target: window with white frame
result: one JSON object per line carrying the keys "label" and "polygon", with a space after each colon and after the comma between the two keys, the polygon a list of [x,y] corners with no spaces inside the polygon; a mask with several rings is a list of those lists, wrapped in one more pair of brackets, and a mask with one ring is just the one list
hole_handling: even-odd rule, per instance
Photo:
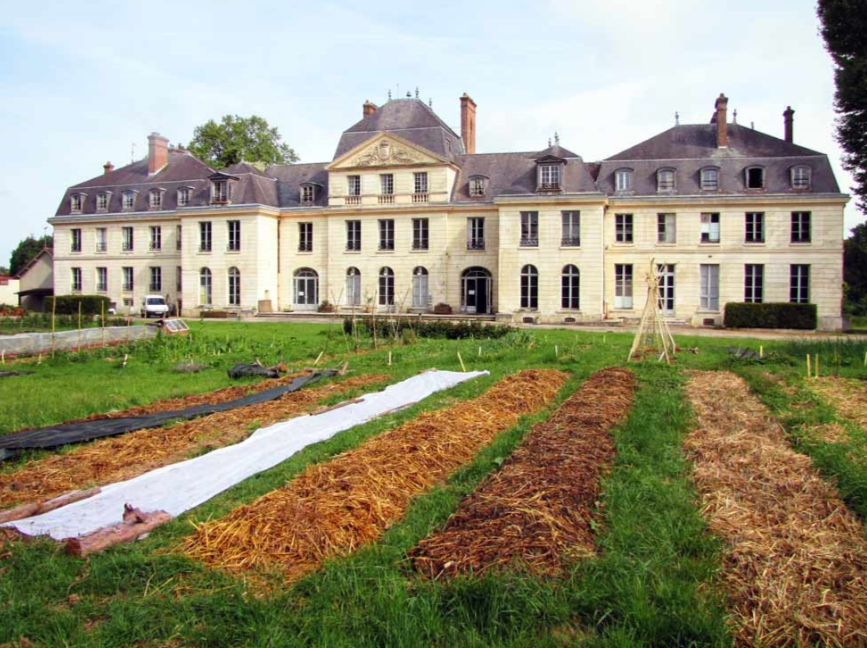
{"label": "window with white frame", "polygon": [[347,305],[352,306],[357,306],[361,304],[361,274],[357,267],[351,267],[347,269],[346,278],[346,283]]}
{"label": "window with white frame", "polygon": [[346,222],[346,233],[347,237],[346,242],[346,251],[361,251],[362,247],[362,229],[360,220],[350,220]]}
{"label": "window with white frame", "polygon": [[618,243],[633,243],[633,214],[615,214],[615,241]]}
{"label": "window with white frame", "polygon": [[633,264],[615,264],[615,309],[633,309]]}
{"label": "window with white frame", "polygon": [[212,252],[212,223],[209,221],[203,221],[199,223],[200,239],[199,252]]}
{"label": "window with white frame", "polygon": [[97,283],[97,292],[107,292],[108,288],[108,271],[106,267],[96,267]]}
{"label": "window with white frame", "polygon": [[615,172],[615,189],[619,192],[625,192],[632,191],[633,184],[632,180],[633,176],[632,170],[628,169],[620,169]]}
{"label": "window with white frame", "polygon": [[163,189],[152,189],[149,193],[149,205],[150,209],[154,210],[162,208],[163,200]]}
{"label": "window with white frame", "polygon": [[760,264],[745,264],[744,287],[745,287],[744,296],[745,303],[763,303],[764,273],[764,265]]}
{"label": "window with white frame", "polygon": [[357,197],[361,195],[361,177],[358,175],[347,175],[348,191],[348,195],[353,197]]}
{"label": "window with white frame", "polygon": [[700,243],[720,243],[720,213],[702,213],[700,216]]}
{"label": "window with white frame", "polygon": [[520,242],[520,247],[539,247],[539,235],[538,212],[534,211],[520,212],[521,223]]}
{"label": "window with white frame", "polygon": [[131,191],[124,191],[122,195],[122,209],[125,211],[131,211],[134,209],[135,197],[135,192]]}
{"label": "window with white frame", "polygon": [[579,247],[581,238],[580,233],[580,211],[563,211],[561,214],[561,246],[568,247]]}
{"label": "window with white frame", "polygon": [[427,269],[421,266],[419,266],[413,269],[412,278],[412,307],[416,309],[427,308],[429,300],[429,274]]}
{"label": "window with white frame", "polygon": [[417,250],[429,250],[429,218],[416,218],[412,219],[413,233],[412,249]]}
{"label": "window with white frame", "polygon": [[203,306],[210,306],[212,303],[213,292],[212,279],[212,274],[209,268],[204,267],[200,271],[200,284],[199,303]]}
{"label": "window with white frame", "polygon": [[765,239],[764,217],[764,213],[756,212],[747,212],[745,215],[745,243],[763,243]]}
{"label": "window with white frame", "polygon": [[796,166],[791,169],[791,184],[793,189],[809,189],[811,185],[811,171],[810,167],[804,166]]}
{"label": "window with white frame", "polygon": [[313,252],[313,222],[301,222],[298,224],[299,228],[299,246],[298,248],[299,252]]}
{"label": "window with white frame", "polygon": [[149,290],[154,293],[160,293],[162,290],[162,274],[161,267],[150,267],[150,279]]}
{"label": "window with white frame", "polygon": [[469,250],[485,250],[485,221],[484,217],[471,217],[467,219],[467,246]]}
{"label": "window with white frame", "polygon": [[809,288],[810,282],[810,265],[804,264],[794,264],[790,266],[790,302],[795,303],[810,303],[810,292]]}
{"label": "window with white frame", "polygon": [[520,298],[520,308],[528,310],[538,310],[539,280],[539,274],[537,268],[532,265],[526,265],[521,269],[520,284],[521,291]]}
{"label": "window with white frame", "polygon": [[675,171],[672,169],[660,169],[657,173],[657,192],[670,192],[675,190]]}
{"label": "window with white frame", "polygon": [[311,184],[305,184],[301,186],[301,204],[305,206],[309,206],[314,204],[315,198],[315,185]]}
{"label": "window with white frame", "polygon": [[229,305],[237,307],[241,306],[241,275],[240,270],[236,267],[230,267],[228,273],[228,297]]}
{"label": "window with white frame", "polygon": [[561,173],[562,169],[560,164],[545,164],[540,166],[540,181],[541,189],[559,189],[561,184]]}
{"label": "window with white frame", "polygon": [[106,192],[101,192],[97,194],[97,211],[104,212],[108,210],[109,198],[110,193]]}
{"label": "window with white frame", "polygon": [[107,250],[107,228],[103,227],[95,229],[95,244],[97,253],[105,253]]}
{"label": "window with white frame", "polygon": [[134,250],[134,230],[132,226],[123,226],[122,229],[122,251],[129,252]]}
{"label": "window with white frame", "polygon": [[150,250],[154,251],[158,251],[162,249],[162,245],[161,226],[150,226]]}
{"label": "window with white frame", "polygon": [[745,171],[745,180],[747,189],[763,189],[765,186],[765,168],[758,166],[748,167]]}
{"label": "window with white frame", "polygon": [[82,248],[82,230],[78,228],[72,228],[71,231],[71,252],[81,252]]}
{"label": "window with white frame", "polygon": [[576,310],[580,309],[580,273],[578,269],[575,265],[569,264],[564,267],[561,277],[561,308],[569,310]]}
{"label": "window with white frame", "polygon": [[71,270],[71,290],[74,292],[82,292],[82,271],[80,267],[72,267]]}
{"label": "window with white frame", "polygon": [[380,306],[393,306],[395,302],[395,294],[394,273],[392,269],[388,267],[382,267],[379,273],[379,294],[378,301]]}
{"label": "window with white frame", "polygon": [[419,194],[428,194],[428,172],[414,172],[414,193],[418,195]]}
{"label": "window with white frame", "polygon": [[469,185],[469,193],[470,197],[484,197],[486,193],[486,179],[480,176],[470,178]]}
{"label": "window with white frame", "polygon": [[811,212],[791,212],[791,243],[809,243],[811,240]]}
{"label": "window with white frame", "polygon": [[700,264],[700,309],[706,311],[719,311],[719,265],[715,264]]}
{"label": "window with white frame", "polygon": [[132,292],[134,289],[134,269],[131,267],[122,267],[122,276],[123,280],[122,285],[122,290],[125,292]]}
{"label": "window with white frame", "polygon": [[71,213],[81,213],[83,208],[84,200],[84,195],[79,193],[72,195],[70,199],[71,207]]}
{"label": "window with white frame", "polygon": [[394,250],[394,219],[381,219],[378,221],[379,227],[379,250],[384,251],[389,251]]}
{"label": "window with white frame", "polygon": [[227,251],[236,252],[241,250],[241,220],[227,220],[228,236]]}
{"label": "window with white frame", "polygon": [[714,167],[705,167],[700,172],[700,186],[702,191],[718,191],[719,187],[719,169]]}
{"label": "window with white frame", "polygon": [[380,174],[380,181],[381,189],[380,193],[383,195],[390,195],[394,194],[394,178],[393,174]]}
{"label": "window with white frame", "polygon": [[661,213],[657,215],[657,242],[660,244],[676,244],[676,214],[672,213]]}
{"label": "window with white frame", "polygon": [[216,180],[212,182],[212,202],[221,204],[229,202],[229,184],[228,180]]}
{"label": "window with white frame", "polygon": [[178,207],[185,207],[190,205],[191,195],[192,191],[190,187],[183,187],[178,190],[177,197],[177,201]]}

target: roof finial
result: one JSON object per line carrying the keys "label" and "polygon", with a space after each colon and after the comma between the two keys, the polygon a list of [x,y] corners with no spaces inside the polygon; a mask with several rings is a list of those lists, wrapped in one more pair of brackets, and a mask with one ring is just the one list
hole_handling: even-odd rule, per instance
{"label": "roof finial", "polygon": [[433,108],[432,107],[432,97],[430,97],[428,103],[429,107]]}
{"label": "roof finial", "polygon": [[558,147],[559,146],[560,140],[559,135],[557,131],[555,131],[554,138],[555,143]]}
{"label": "roof finial", "polygon": [[415,94],[415,98],[418,99],[419,99],[419,90],[417,86],[416,85]]}
{"label": "roof finial", "polygon": [[733,123],[736,124],[737,124],[737,109],[734,109],[733,112]]}
{"label": "roof finial", "polygon": [[552,141],[550,136],[548,139],[548,147],[549,149],[552,145]]}
{"label": "roof finial", "polygon": [[388,100],[391,101],[392,99],[392,92],[390,88],[389,87],[388,94]]}
{"label": "roof finial", "polygon": [[412,98],[411,92],[408,90],[406,94],[406,98]]}
{"label": "roof finial", "polygon": [[754,130],[755,130],[755,127],[754,122],[751,122],[751,129]]}
{"label": "roof finial", "polygon": [[135,144],[134,141],[131,145],[131,163],[135,161]]}
{"label": "roof finial", "polygon": [[679,126],[679,112],[676,111],[675,114],[675,125],[678,126]]}

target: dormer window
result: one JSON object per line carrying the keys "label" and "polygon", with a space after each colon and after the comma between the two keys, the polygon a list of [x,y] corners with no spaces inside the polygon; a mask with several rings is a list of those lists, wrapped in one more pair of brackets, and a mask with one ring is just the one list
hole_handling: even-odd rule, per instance
{"label": "dormer window", "polygon": [[791,184],[793,189],[798,189],[803,190],[810,189],[811,185],[811,171],[810,167],[804,166],[796,166],[791,169]]}
{"label": "dormer window", "polygon": [[97,203],[96,207],[98,212],[104,212],[108,210],[109,201],[111,193],[109,192],[100,192],[97,196]]}
{"label": "dormer window", "polygon": [[72,195],[70,200],[71,204],[71,213],[77,214],[82,212],[84,202],[85,194],[78,193]]}
{"label": "dormer window", "polygon": [[657,173],[657,192],[672,192],[675,188],[675,173],[674,169],[660,169]]}
{"label": "dormer window", "polygon": [[135,197],[135,191],[124,191],[122,197],[122,207],[124,211],[131,211],[134,209]]}
{"label": "dormer window", "polygon": [[149,208],[152,210],[157,210],[162,208],[163,204],[163,195],[164,189],[151,189],[149,193]]}
{"label": "dormer window", "polygon": [[189,206],[191,198],[192,192],[192,187],[183,187],[178,190],[177,199],[177,203],[178,207],[184,207]]}
{"label": "dormer window", "polygon": [[486,193],[487,178],[483,176],[470,177],[469,186],[469,196],[475,198],[480,197],[484,197]]}
{"label": "dormer window", "polygon": [[308,206],[313,205],[315,200],[315,185],[311,184],[301,184],[301,205]]}
{"label": "dormer window", "polygon": [[765,189],[765,171],[763,167],[756,166],[754,167],[749,167],[745,170],[746,178],[746,189]]}
{"label": "dormer window", "polygon": [[718,191],[719,187],[719,169],[715,167],[706,167],[701,170],[700,175],[700,185],[702,191]]}
{"label": "dormer window", "polygon": [[632,191],[632,185],[633,187],[632,179],[633,173],[631,169],[620,169],[615,172],[615,188],[617,192],[627,192]]}
{"label": "dormer window", "polygon": [[229,187],[228,180],[221,179],[212,181],[212,202],[222,204],[228,203],[229,199]]}
{"label": "dormer window", "polygon": [[545,164],[540,166],[540,190],[559,190],[561,185],[561,164]]}

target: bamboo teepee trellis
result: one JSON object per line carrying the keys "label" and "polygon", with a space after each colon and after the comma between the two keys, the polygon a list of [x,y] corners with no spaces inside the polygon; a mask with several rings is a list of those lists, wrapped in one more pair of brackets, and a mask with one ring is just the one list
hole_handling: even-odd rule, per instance
{"label": "bamboo teepee trellis", "polygon": [[651,259],[649,270],[646,275],[647,291],[646,303],[642,315],[629,355],[628,361],[638,358],[646,352],[659,353],[659,361],[664,361],[669,365],[676,350],[676,345],[673,337],[660,309],[659,278],[654,259]]}

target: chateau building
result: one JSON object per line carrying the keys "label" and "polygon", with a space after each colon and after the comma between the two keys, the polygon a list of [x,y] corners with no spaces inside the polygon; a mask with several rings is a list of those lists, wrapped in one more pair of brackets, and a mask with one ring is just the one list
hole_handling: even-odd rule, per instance
{"label": "chateau building", "polygon": [[495,314],[498,320],[572,322],[638,318],[645,303],[645,275],[653,262],[662,276],[660,301],[669,318],[698,325],[721,323],[726,302],[811,302],[817,305],[821,329],[841,327],[843,211],[849,196],[841,193],[826,155],[793,143],[793,109],[785,110],[782,139],[728,121],[726,96],[719,95],[709,124],[678,125],[600,162],[587,162],[556,140],[542,151],[503,153],[476,153],[476,105],[466,93],[461,98],[461,137],[418,98],[391,99],[381,107],[365,101],[361,120],[342,133],[331,162],[258,167],[244,162],[217,171],[155,132],[149,136],[148,158],[118,169],[107,163],[102,175],[68,188],[53,219],[55,293],[105,294],[117,303],[118,311],[136,310],[143,294],[163,294],[187,316],[208,309],[255,311],[313,311],[326,301],[342,309],[424,312],[444,303],[460,314]]}

